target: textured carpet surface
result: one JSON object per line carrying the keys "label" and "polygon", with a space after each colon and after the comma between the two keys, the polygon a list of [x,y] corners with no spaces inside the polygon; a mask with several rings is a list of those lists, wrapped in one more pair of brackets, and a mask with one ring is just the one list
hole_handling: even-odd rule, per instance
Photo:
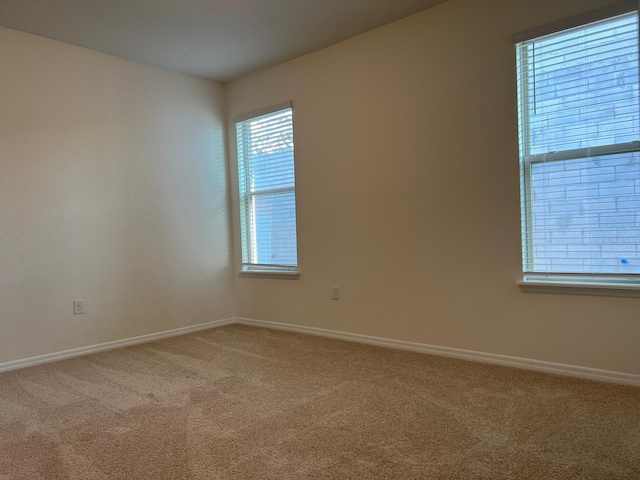
{"label": "textured carpet surface", "polygon": [[640,479],[640,389],[573,379],[263,329],[235,325],[0,375],[0,480],[31,479],[284,479]]}

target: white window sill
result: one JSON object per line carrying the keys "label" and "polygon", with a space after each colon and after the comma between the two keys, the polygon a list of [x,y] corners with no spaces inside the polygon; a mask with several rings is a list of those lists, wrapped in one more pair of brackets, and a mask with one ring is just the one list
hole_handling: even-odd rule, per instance
{"label": "white window sill", "polygon": [[583,281],[574,279],[568,280],[557,278],[526,278],[516,283],[523,293],[563,294],[568,295],[602,296],[621,297],[640,297],[640,282],[636,283],[608,281],[599,281],[595,280]]}
{"label": "white window sill", "polygon": [[254,269],[248,269],[246,270],[242,270],[237,274],[241,277],[254,278],[263,278],[282,279],[297,280],[300,275],[300,271],[288,270],[272,270],[266,269],[262,270]]}

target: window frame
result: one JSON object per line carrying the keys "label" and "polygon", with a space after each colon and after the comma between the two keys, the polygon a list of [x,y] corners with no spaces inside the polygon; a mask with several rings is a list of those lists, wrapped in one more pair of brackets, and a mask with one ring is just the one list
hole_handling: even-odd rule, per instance
{"label": "window frame", "polygon": [[[236,168],[238,191],[237,199],[239,208],[240,252],[241,267],[238,275],[244,277],[278,278],[289,279],[298,279],[300,274],[299,258],[297,252],[298,223],[297,218],[297,202],[295,178],[295,152],[293,169],[294,185],[280,188],[264,188],[257,191],[248,192],[247,189],[242,189],[241,177],[250,173],[247,164],[248,157],[237,150],[236,155]],[[260,264],[249,262],[251,255],[245,250],[252,245],[257,246],[257,241],[251,239],[256,235],[255,220],[250,211],[255,208],[254,198],[266,195],[283,194],[293,192],[296,214],[295,222],[296,240],[296,265]],[[240,132],[246,122],[261,117],[281,112],[290,109],[292,119],[291,134],[294,135],[293,120],[293,102],[286,102],[234,117],[233,120],[235,137],[237,145]],[[247,180],[244,185],[248,185]],[[253,228],[248,227],[253,224]]]}
{"label": "window frame", "polygon": [[552,25],[514,36],[513,41],[516,47],[516,74],[518,101],[518,118],[520,170],[521,239],[523,277],[517,283],[521,291],[529,293],[540,293],[615,296],[622,297],[640,297],[640,274],[590,274],[533,272],[530,264],[535,246],[532,237],[533,233],[529,227],[529,223],[532,216],[532,166],[539,162],[553,162],[630,152],[640,152],[640,141],[625,142],[588,148],[572,149],[544,154],[531,154],[529,102],[524,99],[529,99],[528,60],[522,57],[528,54],[525,42],[557,33],[577,27],[635,12],[640,15],[637,1],[623,4]]}

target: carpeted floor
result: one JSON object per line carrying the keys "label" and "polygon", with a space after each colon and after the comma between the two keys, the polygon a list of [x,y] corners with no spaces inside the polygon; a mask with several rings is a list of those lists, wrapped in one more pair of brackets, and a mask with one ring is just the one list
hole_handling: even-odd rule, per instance
{"label": "carpeted floor", "polygon": [[0,374],[0,480],[71,479],[83,480],[102,479],[426,479],[640,479],[640,389],[592,382],[349,343],[296,334],[235,325],[34,368]]}

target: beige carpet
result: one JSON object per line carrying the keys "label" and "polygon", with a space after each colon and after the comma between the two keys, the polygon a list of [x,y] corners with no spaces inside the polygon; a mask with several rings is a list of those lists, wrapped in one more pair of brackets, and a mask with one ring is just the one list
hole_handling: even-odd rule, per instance
{"label": "beige carpet", "polygon": [[0,480],[27,479],[372,479],[640,479],[640,389],[579,380],[367,346],[309,336],[241,326],[228,327],[0,375]]}

